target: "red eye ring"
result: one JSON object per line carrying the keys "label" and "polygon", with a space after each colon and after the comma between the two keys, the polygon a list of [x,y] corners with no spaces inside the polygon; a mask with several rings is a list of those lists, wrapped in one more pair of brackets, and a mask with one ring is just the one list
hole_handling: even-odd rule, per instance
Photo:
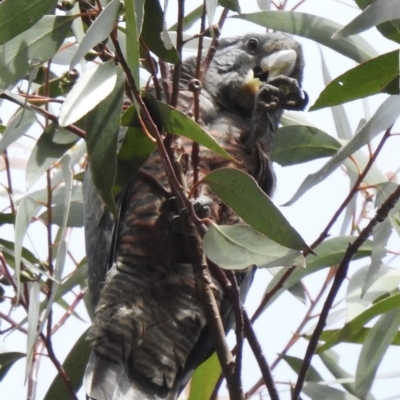
{"label": "red eye ring", "polygon": [[253,51],[257,50],[258,44],[258,40],[254,38],[252,38],[247,41],[247,46],[248,50]]}

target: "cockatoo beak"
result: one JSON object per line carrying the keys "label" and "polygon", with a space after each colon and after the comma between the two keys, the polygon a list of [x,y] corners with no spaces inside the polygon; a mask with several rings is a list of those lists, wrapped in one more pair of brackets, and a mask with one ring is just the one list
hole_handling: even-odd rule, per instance
{"label": "cockatoo beak", "polygon": [[279,75],[283,75],[288,76],[292,73],[296,63],[297,55],[295,51],[291,49],[287,50],[281,50],[273,53],[265,57],[261,61],[260,66],[263,71],[268,73],[268,79],[275,77]]}
{"label": "cockatoo beak", "polygon": [[[267,56],[262,59],[259,66],[261,70],[269,79],[281,75],[290,76],[294,68],[296,62],[297,56],[296,52],[293,50],[280,50]],[[258,92],[260,88],[262,79],[256,76],[254,70],[249,70],[245,79],[243,87],[247,90],[254,94]]]}

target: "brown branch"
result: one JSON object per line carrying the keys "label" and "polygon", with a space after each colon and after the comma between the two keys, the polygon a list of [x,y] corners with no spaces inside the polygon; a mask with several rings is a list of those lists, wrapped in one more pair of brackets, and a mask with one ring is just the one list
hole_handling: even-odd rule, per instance
{"label": "brown branch", "polygon": [[[40,114],[47,118],[53,122],[57,125],[58,125],[58,118],[54,115],[41,108],[31,104],[30,107],[31,108]],[[77,127],[74,125],[68,125],[70,126],[62,127],[70,131],[78,136],[82,138],[86,138],[86,132],[81,129]],[[2,98],[21,106],[21,104],[16,100],[4,93],[2,93],[1,95],[0,93],[0,98]]]}
{"label": "brown branch", "polygon": [[320,337],[326,324],[327,317],[339,290],[343,282],[346,278],[350,262],[360,247],[368,238],[372,233],[373,229],[378,223],[382,222],[387,218],[390,211],[396,204],[400,197],[400,185],[388,198],[377,211],[375,216],[363,230],[354,242],[348,246],[347,250],[337,270],[335,278],[322,310],[316,327],[311,337],[298,377],[294,390],[292,399],[296,400],[300,399],[300,395],[303,385]]}

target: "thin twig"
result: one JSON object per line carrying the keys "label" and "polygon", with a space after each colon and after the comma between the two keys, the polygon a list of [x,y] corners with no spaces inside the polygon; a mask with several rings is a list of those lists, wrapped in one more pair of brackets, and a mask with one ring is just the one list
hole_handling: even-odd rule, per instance
{"label": "thin twig", "polygon": [[400,197],[400,187],[398,187],[386,200],[377,211],[375,216],[363,230],[353,243],[349,245],[345,254],[339,266],[333,283],[322,310],[316,327],[311,337],[298,377],[293,393],[292,399],[296,400],[300,399],[300,395],[305,379],[306,375],[311,364],[311,361],[317,347],[319,339],[326,324],[326,321],[335,299],[340,289],[343,282],[346,278],[350,262],[360,247],[368,238],[372,233],[373,229],[378,223],[382,222],[387,218],[390,211],[396,204]]}

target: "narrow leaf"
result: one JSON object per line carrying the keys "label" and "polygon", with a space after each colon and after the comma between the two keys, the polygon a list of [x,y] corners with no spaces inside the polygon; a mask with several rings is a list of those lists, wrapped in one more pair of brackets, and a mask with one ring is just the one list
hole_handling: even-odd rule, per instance
{"label": "narrow leaf", "polygon": [[6,149],[13,143],[25,134],[32,126],[36,122],[36,118],[35,114],[28,110],[24,109],[20,109],[13,117],[9,123],[7,127],[0,140],[0,154]]}
{"label": "narrow leaf", "polygon": [[399,313],[400,305],[400,293],[396,293],[376,303],[351,321],[347,323],[343,328],[339,330],[327,340],[325,344],[319,347],[317,351],[318,353],[322,352],[343,341],[349,340],[350,337],[356,336],[363,327],[371,320],[375,317],[390,311],[395,310]]}
{"label": "narrow leaf", "polygon": [[[328,350],[319,354],[321,360],[329,371],[337,380],[350,379],[354,380],[355,378],[345,370],[340,367],[339,362],[339,358],[333,350]],[[356,395],[355,387],[354,383],[340,383],[346,391],[353,395]]]}
{"label": "narrow leaf", "polygon": [[206,400],[210,399],[216,384],[218,380],[221,373],[221,368],[216,352],[211,357],[197,368],[195,372],[191,381],[189,399],[187,400]]}
{"label": "narrow leaf", "polygon": [[38,337],[39,312],[40,310],[40,283],[36,281],[31,284],[30,288],[29,297],[28,322],[27,343],[27,348],[26,355],[27,353],[26,363],[25,380],[26,380],[30,371],[31,364],[33,359],[34,346]]}
{"label": "narrow leaf", "polygon": [[121,67],[117,67],[115,71],[117,79],[115,86],[112,92],[91,111],[86,117],[86,131],[87,135],[86,140],[90,167],[93,181],[96,187],[99,191],[103,200],[112,213],[116,215],[116,210],[112,190],[115,180],[117,161],[117,144],[121,113],[123,100],[125,76]]}
{"label": "narrow leaf", "polygon": [[371,5],[366,8],[363,12],[354,19],[347,25],[338,31],[333,36],[334,39],[342,38],[359,33],[384,22],[392,20],[400,19],[400,3],[396,0],[375,0]]}
{"label": "narrow leaf", "polygon": [[[301,367],[303,363],[303,360],[299,358],[291,356],[286,355],[282,355],[282,357],[296,373],[299,373]],[[306,376],[305,381],[310,382],[316,382],[323,381],[323,379],[316,369],[311,365],[308,371]]]}
{"label": "narrow leaf", "polygon": [[0,3],[0,46],[11,39],[35,25],[43,16],[47,12],[56,5],[57,0],[38,0],[34,1],[30,0],[8,0]]}
{"label": "narrow leaf", "polygon": [[300,251],[287,248],[280,245],[246,225],[237,225],[233,226],[221,225],[213,225],[208,229],[204,238],[204,250],[207,257],[216,264],[225,269],[243,269],[252,265],[256,265],[265,268],[294,265],[300,267],[305,267],[305,259]]}
{"label": "narrow leaf", "polygon": [[59,122],[60,126],[65,127],[75,122],[81,118],[94,108],[112,92],[116,85],[117,75],[114,60],[111,60],[92,67],[86,71],[68,95],[60,110]]}
{"label": "narrow leaf", "polygon": [[[325,87],[312,107],[310,107],[310,111],[314,111],[320,109],[333,106],[380,93],[393,79],[398,78],[399,70],[399,49],[370,60],[354,68],[347,71],[335,79]],[[397,92],[391,94],[399,94],[399,89],[397,84]]]}
{"label": "narrow leaf", "polygon": [[296,201],[311,188],[325,179],[340,166],[342,162],[356,151],[371,141],[376,136],[384,130],[391,126],[397,119],[400,114],[400,96],[391,96],[383,102],[374,115],[361,129],[348,144],[342,147],[320,170],[315,173],[308,175],[290,201],[284,205],[291,205]]}
{"label": "narrow leaf", "polygon": [[360,63],[368,60],[379,55],[373,47],[365,40],[359,36],[337,40],[331,38],[336,31],[342,28],[342,25],[328,19],[309,14],[291,11],[264,11],[250,14],[242,14],[232,17],[246,20],[268,28],[285,32],[307,38],[324,45]]}
{"label": "narrow leaf", "polygon": [[161,116],[165,131],[178,135],[184,136],[206,147],[227,159],[232,160],[234,159],[219,145],[217,141],[198,124],[182,112],[160,101],[157,101],[157,106]]}
{"label": "narrow leaf", "polygon": [[144,6],[144,18],[141,36],[151,52],[163,60],[170,63],[175,64],[179,61],[179,57],[175,48],[169,49],[166,48],[161,38],[161,34],[163,30],[163,25],[164,17],[159,0],[146,0]]}
{"label": "narrow leaf", "polygon": [[[284,283],[282,288],[272,297],[267,306],[271,305],[282,293],[291,288],[305,277],[323,268],[339,264],[343,258],[349,244],[357,238],[353,236],[344,236],[326,240],[313,250],[317,255],[309,254],[306,259],[307,268],[303,269],[297,268]],[[365,241],[353,258],[354,259],[363,258],[371,255],[372,249],[372,241]],[[267,287],[266,291],[271,290],[281,279],[286,270],[282,269],[278,274],[276,274]]]}
{"label": "narrow leaf", "polygon": [[80,139],[75,134],[52,123],[46,129],[37,141],[28,161],[26,172],[27,187],[29,188],[57,161]]}
{"label": "narrow leaf", "polygon": [[78,49],[70,64],[70,70],[74,69],[81,59],[96,45],[106,39],[114,27],[117,20],[119,11],[121,6],[120,0],[111,0],[89,28],[80,44]]}
{"label": "narrow leaf", "polygon": [[272,202],[268,196],[263,192],[252,177],[246,173],[236,169],[225,168],[215,170],[208,174],[202,181],[208,184],[217,194],[221,200],[234,210],[243,220],[259,232],[285,247],[287,247],[298,250],[303,250],[309,247],[294,229],[279,210]]}
{"label": "narrow leaf", "polygon": [[15,362],[24,357],[25,357],[25,353],[15,352],[11,352],[5,351],[4,352],[2,348],[0,348],[0,382],[4,379],[8,372]]}
{"label": "narrow leaf", "polygon": [[0,75],[0,93],[13,85],[18,81],[28,75],[32,68],[32,62],[35,65],[42,64],[49,60],[56,52],[59,48],[67,35],[74,18],[61,16],[45,16],[31,28],[17,36],[0,46],[0,71],[3,71]]}
{"label": "narrow leaf", "polygon": [[316,128],[308,126],[291,125],[286,127],[279,128],[274,142],[271,156],[272,160],[283,166],[293,165],[310,161],[316,159],[331,156],[337,152],[341,145],[337,140],[326,133]]}
{"label": "narrow leaf", "polygon": [[31,197],[27,196],[23,198],[18,208],[16,217],[15,228],[15,270],[17,278],[17,285],[18,289],[17,298],[19,295],[20,263],[21,263],[22,249],[23,240],[31,222],[32,217],[34,216],[37,210],[37,204]]}
{"label": "narrow leaf", "polygon": [[[91,345],[86,339],[87,331],[85,331],[79,338],[71,350],[63,363],[63,367],[68,377],[75,392],[78,392],[82,384],[82,379],[91,350]],[[44,398],[44,400],[51,400],[55,399],[60,400],[70,400],[71,396],[65,388],[65,383],[58,373],[53,381]]]}
{"label": "narrow leaf", "polygon": [[356,373],[356,379],[355,384],[357,393],[360,398],[365,398],[369,391],[373,383],[378,368],[387,350],[397,333],[400,325],[400,314],[398,309],[394,309],[381,316],[369,333],[362,348],[360,356],[358,361]]}
{"label": "narrow leaf", "polygon": [[240,4],[239,4],[238,0],[219,0],[218,2],[221,7],[224,7],[232,11],[236,12],[240,14],[241,12]]}
{"label": "narrow leaf", "polygon": [[[70,205],[66,221],[65,220],[66,227],[83,227],[83,218],[84,220],[83,206],[82,202],[78,202],[72,201]],[[64,223],[65,215],[65,207],[63,204],[59,204],[52,207],[52,224],[62,227]],[[47,222],[48,222],[48,213],[49,212],[45,211],[38,217]]]}
{"label": "narrow leaf", "polygon": [[329,399],[330,400],[359,400],[359,398],[350,394],[337,389],[326,385],[313,382],[305,382],[302,392],[308,396],[313,400]]}
{"label": "narrow leaf", "polygon": [[125,2],[126,23],[126,48],[127,60],[126,60],[134,80],[138,89],[140,87],[139,66],[140,65],[139,60],[140,55],[139,50],[139,43],[140,31],[138,31],[138,27],[137,23],[136,18],[138,12],[136,9],[137,4],[141,3],[142,9],[138,14],[143,14],[143,3],[132,0]]}

